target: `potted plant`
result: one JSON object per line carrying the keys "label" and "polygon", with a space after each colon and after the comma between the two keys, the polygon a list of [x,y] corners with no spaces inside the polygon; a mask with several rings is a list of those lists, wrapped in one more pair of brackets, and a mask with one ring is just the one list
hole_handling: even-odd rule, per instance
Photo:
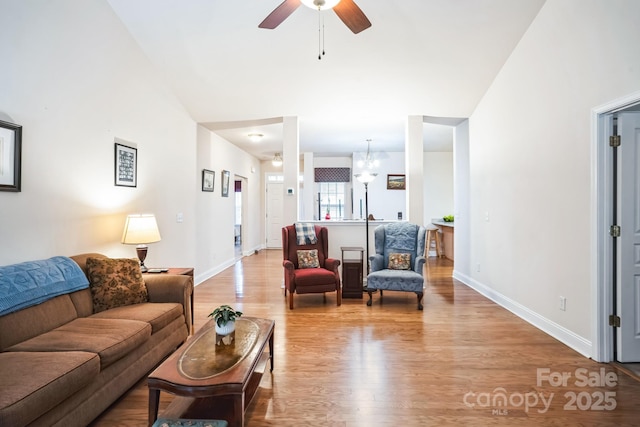
{"label": "potted plant", "polygon": [[235,330],[235,320],[242,316],[242,312],[234,309],[228,305],[221,305],[209,314],[208,317],[213,317],[215,324],[215,329],[217,334],[222,335],[227,335],[231,333]]}

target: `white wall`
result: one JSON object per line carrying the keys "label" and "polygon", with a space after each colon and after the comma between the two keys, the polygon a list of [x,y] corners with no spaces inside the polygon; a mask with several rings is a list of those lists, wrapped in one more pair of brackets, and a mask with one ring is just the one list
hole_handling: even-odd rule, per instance
{"label": "white wall", "polygon": [[[470,261],[473,268],[466,279],[493,294],[522,313],[532,313],[531,317],[583,353],[590,352],[592,315],[591,310],[590,245],[593,231],[590,227],[590,191],[593,160],[590,156],[590,109],[637,90],[640,80],[640,51],[636,43],[640,38],[640,2],[633,0],[548,0],[478,106],[470,120]],[[566,311],[558,310],[559,295],[567,298]]]}
{"label": "white wall", "polygon": [[429,224],[433,218],[441,218],[444,216],[454,214],[453,167],[453,152],[425,152],[423,156],[424,160],[423,162],[424,166],[423,176],[424,194],[423,198],[424,208],[424,225]]}
{"label": "white wall", "polygon": [[[157,215],[162,241],[151,244],[146,264],[150,266],[192,266],[195,259],[195,190],[200,183],[195,162],[196,125],[161,82],[145,57],[106,2],[50,1],[2,1],[0,19],[0,56],[6,60],[0,70],[0,114],[23,126],[22,193],[0,192],[0,265],[58,255],[70,255],[92,251],[101,252],[111,256],[135,257],[135,247],[119,244],[125,217],[128,213],[149,212]],[[114,187],[114,138],[120,138],[136,144],[138,151],[138,187],[134,188]],[[178,211],[184,214],[184,223],[175,222]]]}
{"label": "white wall", "polygon": [[[196,270],[196,283],[212,276],[235,262],[234,229],[235,200],[233,190],[234,176],[242,176],[248,180],[242,190],[247,193],[246,204],[243,208],[245,215],[243,251],[250,253],[263,247],[260,238],[263,227],[261,183],[262,176],[261,163],[258,159],[250,155],[216,134],[201,126],[198,126],[197,151],[197,170],[208,169],[215,171],[214,192],[197,192],[197,219],[198,225],[196,243],[197,253]],[[222,197],[222,170],[230,171],[230,182],[229,197]]]}
{"label": "white wall", "polygon": [[[397,220],[397,212],[403,212],[403,219],[407,219],[406,204],[406,190],[387,190],[387,174],[405,174],[404,152],[388,152],[386,157],[380,159],[380,164],[376,171],[378,174],[374,181],[369,184],[368,192],[369,196],[369,213],[373,215],[376,219],[393,220]],[[354,193],[354,203],[355,217],[359,219],[360,215],[359,203],[362,199],[362,205],[363,217],[365,210],[365,196],[364,185],[355,180],[353,183]],[[354,173],[357,173],[358,169],[354,164],[353,169]],[[354,158],[362,158],[362,155],[354,154]]]}

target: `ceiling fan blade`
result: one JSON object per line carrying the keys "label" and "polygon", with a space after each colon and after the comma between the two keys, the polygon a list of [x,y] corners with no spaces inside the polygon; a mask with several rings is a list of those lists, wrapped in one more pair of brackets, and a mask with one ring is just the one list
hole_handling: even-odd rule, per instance
{"label": "ceiling fan blade", "polygon": [[341,0],[333,9],[338,16],[349,29],[355,34],[356,34],[372,26],[371,23],[359,7],[355,4],[353,0]]}
{"label": "ceiling fan blade", "polygon": [[275,9],[259,24],[259,28],[274,29],[278,26],[298,8],[301,4],[301,0],[285,0]]}

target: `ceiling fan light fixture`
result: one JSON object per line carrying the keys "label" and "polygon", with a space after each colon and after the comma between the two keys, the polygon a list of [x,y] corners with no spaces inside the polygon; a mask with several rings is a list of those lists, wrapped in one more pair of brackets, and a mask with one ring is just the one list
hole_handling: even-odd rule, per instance
{"label": "ceiling fan light fixture", "polygon": [[300,0],[304,5],[315,10],[326,10],[334,8],[341,0]]}
{"label": "ceiling fan light fixture", "polygon": [[257,143],[261,141],[264,135],[260,133],[249,133],[248,136],[251,141],[255,143]]}
{"label": "ceiling fan light fixture", "polygon": [[283,162],[283,160],[280,153],[275,153],[274,157],[272,161],[272,165],[276,167],[278,167],[282,166]]}

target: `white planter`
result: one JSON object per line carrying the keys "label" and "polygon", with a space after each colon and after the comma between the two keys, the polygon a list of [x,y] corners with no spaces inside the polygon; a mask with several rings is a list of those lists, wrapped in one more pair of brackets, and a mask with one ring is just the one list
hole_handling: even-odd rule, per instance
{"label": "white planter", "polygon": [[219,335],[227,335],[235,331],[235,321],[231,321],[226,324],[227,325],[219,326],[216,322],[215,327],[216,333]]}

